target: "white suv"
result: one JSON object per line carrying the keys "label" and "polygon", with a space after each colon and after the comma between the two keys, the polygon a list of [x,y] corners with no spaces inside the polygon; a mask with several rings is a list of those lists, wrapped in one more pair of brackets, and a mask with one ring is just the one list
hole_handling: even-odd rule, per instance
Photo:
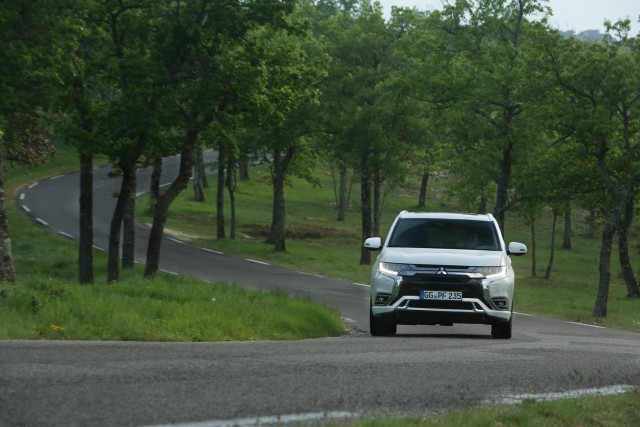
{"label": "white suv", "polygon": [[509,255],[519,256],[528,253],[525,244],[513,242],[506,248],[497,222],[491,214],[481,215],[442,213],[414,213],[403,211],[397,217],[391,227],[384,244],[379,237],[368,238],[364,243],[365,248],[380,251],[371,271],[370,331],[373,336],[396,334],[397,324],[410,325],[451,325],[455,323],[490,324],[493,338],[509,339],[512,335],[512,308],[514,288],[514,274]]}

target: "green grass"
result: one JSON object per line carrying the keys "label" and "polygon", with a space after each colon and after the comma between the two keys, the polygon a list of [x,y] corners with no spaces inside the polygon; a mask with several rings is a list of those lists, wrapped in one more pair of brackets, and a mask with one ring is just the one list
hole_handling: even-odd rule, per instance
{"label": "green grass", "polygon": [[[272,246],[264,243],[270,226],[271,216],[272,192],[268,179],[268,170],[264,167],[251,169],[252,176],[249,181],[239,183],[237,193],[237,235],[235,240],[215,238],[215,182],[206,192],[206,203],[193,201],[191,189],[186,189],[171,207],[167,224],[168,232],[195,244],[231,254],[246,256],[299,270],[365,283],[369,282],[370,266],[359,265],[361,234],[360,218],[357,207],[358,197],[357,184],[353,188],[352,197],[355,201],[343,223],[335,220],[333,185],[330,174],[320,166],[316,174],[320,186],[293,178],[285,193],[287,212],[287,252],[275,252]],[[543,279],[550,253],[551,214],[537,222],[537,276],[531,277],[532,252],[523,257],[512,257],[517,277],[515,303],[515,311],[636,331],[640,331],[640,299],[626,299],[626,289],[617,265],[617,252],[612,259],[613,280],[611,284],[607,317],[594,319],[592,315],[598,284],[599,230],[594,230],[595,237],[587,237],[588,227],[583,219],[584,215],[579,211],[573,215],[572,250],[560,250],[562,225],[559,219],[556,237],[556,254],[550,279]],[[418,188],[416,183],[408,183],[391,191],[385,201],[381,227],[383,237],[399,210],[416,210]],[[445,201],[454,199],[446,193],[446,185],[442,180],[432,179],[426,211],[457,211],[456,206]],[[515,215],[509,215],[505,229],[507,241],[520,241],[532,248],[529,227]],[[147,212],[147,202],[142,199],[137,208],[137,217],[151,222]],[[640,262],[639,246],[632,246],[632,262]],[[638,233],[635,228],[631,241],[637,241]],[[229,207],[225,206],[227,223],[229,219]]]}
{"label": "green grass", "polygon": [[130,277],[116,284],[97,286],[81,286],[57,280],[34,280],[9,288],[9,298],[4,299],[0,313],[0,337],[11,339],[46,339],[140,341],[191,341],[255,340],[260,339],[278,340],[320,337],[345,333],[342,322],[332,310],[303,299],[293,298],[277,293],[261,293],[223,284],[210,284],[173,276],[164,275],[151,281]]}
{"label": "green grass", "polygon": [[370,420],[342,423],[326,424],[331,426],[350,427],[425,427],[447,426],[456,427],[587,427],[605,426],[610,427],[635,426],[640,425],[640,396],[637,388],[631,392],[613,396],[588,397],[550,401],[539,401],[532,399],[526,400],[519,404],[504,406],[496,406],[481,408],[453,410],[443,415],[428,417],[378,418]]}

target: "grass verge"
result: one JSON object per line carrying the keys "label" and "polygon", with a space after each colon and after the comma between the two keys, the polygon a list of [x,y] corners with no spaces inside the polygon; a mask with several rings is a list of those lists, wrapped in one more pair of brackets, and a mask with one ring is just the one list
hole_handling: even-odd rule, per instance
{"label": "grass verge", "polygon": [[223,284],[203,283],[184,278],[164,275],[152,280],[139,279],[130,273],[127,278],[113,285],[81,286],[63,281],[35,279],[6,289],[9,295],[2,300],[0,314],[0,337],[11,339],[45,339],[137,341],[211,341],[268,339],[279,340],[310,338],[344,334],[344,327],[339,317],[330,309],[300,298],[293,298],[277,293],[263,293]]}
{"label": "grass verge", "polygon": [[555,401],[544,401],[529,399],[515,405],[495,406],[482,408],[453,410],[442,415],[430,417],[406,417],[397,419],[385,418],[344,423],[328,424],[337,427],[435,427],[439,426],[474,427],[586,427],[605,426],[609,427],[636,426],[640,425],[640,397],[637,387],[632,392],[611,396],[585,397],[559,400]]}

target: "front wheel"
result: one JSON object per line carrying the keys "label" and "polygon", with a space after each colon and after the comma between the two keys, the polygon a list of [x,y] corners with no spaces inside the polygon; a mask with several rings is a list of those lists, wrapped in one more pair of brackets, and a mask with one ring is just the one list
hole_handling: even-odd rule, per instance
{"label": "front wheel", "polygon": [[394,321],[390,320],[380,317],[375,317],[372,312],[372,310],[370,307],[370,332],[372,336],[384,336],[395,335],[397,330],[397,325]]}
{"label": "front wheel", "polygon": [[496,339],[512,339],[512,327],[513,313],[511,313],[511,316],[508,322],[501,322],[493,324],[491,330],[492,337]]}

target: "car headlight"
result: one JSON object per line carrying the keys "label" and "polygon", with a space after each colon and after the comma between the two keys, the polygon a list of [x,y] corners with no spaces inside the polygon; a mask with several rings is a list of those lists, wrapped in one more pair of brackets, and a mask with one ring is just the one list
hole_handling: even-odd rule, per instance
{"label": "car headlight", "polygon": [[486,267],[476,267],[473,272],[483,274],[487,278],[498,278],[507,276],[507,266],[490,266]]}
{"label": "car headlight", "polygon": [[392,275],[398,275],[399,272],[406,270],[410,268],[408,264],[403,264],[383,262],[379,262],[378,266],[378,270],[381,274]]}

